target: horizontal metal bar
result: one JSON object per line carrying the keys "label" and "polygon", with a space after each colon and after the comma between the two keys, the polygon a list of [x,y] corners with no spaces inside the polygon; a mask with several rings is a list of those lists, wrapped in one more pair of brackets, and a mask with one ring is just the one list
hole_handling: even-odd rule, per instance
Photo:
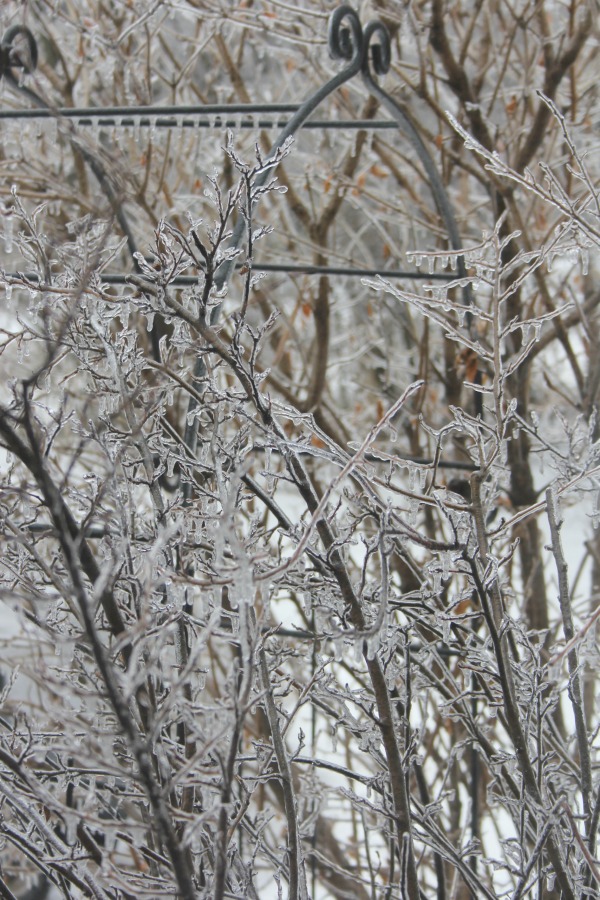
{"label": "horizontal metal bar", "polygon": [[224,115],[228,114],[285,113],[294,113],[300,108],[298,104],[205,104],[203,105],[121,106],[107,107],[66,107],[13,110],[0,110],[0,118],[9,117],[14,114],[29,118],[95,118],[104,116],[133,118],[144,117],[150,119],[155,117],[211,114]]}
{"label": "horizontal metal bar", "polygon": [[[205,118],[189,118],[190,113],[139,115],[123,108],[122,114],[111,109],[77,109],[63,108],[55,110],[46,109],[0,110],[0,120],[59,120],[63,118],[76,121],[79,127],[107,128],[182,129],[208,129],[225,128],[233,130],[242,129],[260,129],[283,128],[288,123],[288,118],[256,118],[256,115],[267,113],[274,115],[295,111],[295,107],[248,111],[234,107],[219,108],[214,113],[207,107],[198,108],[194,113]],[[343,130],[389,130],[397,127],[393,121],[364,119],[350,120],[315,119],[305,122],[302,129]]]}
{"label": "horizontal metal bar", "polygon": [[[394,269],[390,270],[347,267],[343,266],[320,266],[300,264],[281,264],[253,263],[252,271],[256,273],[278,273],[294,275],[331,275],[355,277],[375,277],[380,276],[384,279],[396,279],[449,282],[456,279],[456,275]],[[147,280],[150,285],[150,279],[146,279],[138,273],[116,273],[106,272],[99,275],[101,281],[106,284],[127,284],[130,278],[135,277],[137,281]],[[180,275],[169,281],[169,286],[179,287],[192,286],[198,283],[199,275]],[[7,272],[6,277],[17,282],[21,278],[33,282],[40,282],[39,273],[27,272]],[[238,270],[247,266],[246,262],[235,264]]]}

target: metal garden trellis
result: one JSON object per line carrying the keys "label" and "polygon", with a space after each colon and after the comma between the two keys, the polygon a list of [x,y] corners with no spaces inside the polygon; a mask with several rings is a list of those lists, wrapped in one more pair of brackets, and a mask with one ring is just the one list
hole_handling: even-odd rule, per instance
{"label": "metal garden trellis", "polygon": [[[33,108],[0,110],[0,120],[19,119],[54,119],[69,140],[77,142],[77,127],[152,128],[210,128],[216,125],[228,128],[258,129],[281,128],[268,157],[272,159],[300,129],[398,129],[411,144],[423,166],[434,200],[457,262],[457,276],[398,269],[382,271],[339,266],[317,266],[269,264],[251,260],[253,270],[259,272],[290,272],[323,275],[381,276],[388,279],[397,278],[454,281],[462,290],[465,307],[471,304],[471,293],[459,231],[452,205],[432,156],[410,119],[376,79],[389,71],[391,62],[390,37],[382,22],[372,21],[363,28],[355,11],[347,4],[336,9],[330,19],[328,44],[331,57],[343,61],[344,67],[300,105],[284,104],[85,108],[52,108],[26,84],[26,76],[36,68],[38,57],[37,43],[30,29],[18,24],[7,30],[0,44],[0,73],[14,90],[33,104]],[[310,118],[332,93],[360,74],[368,91],[384,106],[394,121],[337,121]],[[107,284],[124,284],[131,281],[143,290],[146,278],[138,263],[139,255],[129,222],[109,173],[99,158],[79,143],[78,147],[108,200],[126,240],[136,274],[103,272],[100,279]],[[478,775],[477,754],[472,752],[472,810],[471,829],[474,838],[478,833],[477,805]],[[5,273],[1,274],[5,285],[27,281],[40,290],[45,286],[38,273]],[[193,416],[196,400],[190,397],[184,443],[193,450],[196,442],[197,419]],[[218,291],[225,287],[238,263],[232,256],[219,267],[215,280]],[[244,240],[245,220],[241,215],[230,242],[231,251],[237,250]],[[194,285],[198,278],[193,275],[178,275],[172,282],[173,288]],[[266,166],[254,183],[257,188],[263,186],[270,174]],[[200,357],[196,364],[195,379],[199,381],[204,373],[204,362]],[[217,304],[211,312],[211,325],[216,322],[221,308]],[[414,870],[414,859],[406,864]]]}

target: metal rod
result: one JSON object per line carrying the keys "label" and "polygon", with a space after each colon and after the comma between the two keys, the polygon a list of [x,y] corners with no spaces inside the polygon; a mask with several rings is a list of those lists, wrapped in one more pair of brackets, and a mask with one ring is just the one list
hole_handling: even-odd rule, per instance
{"label": "metal rod", "polygon": [[[288,118],[273,118],[278,115],[297,112],[300,107],[296,105],[271,104],[188,107],[140,107],[138,111],[126,107],[31,109],[0,109],[0,120],[58,120],[63,119],[76,120],[75,124],[79,127],[169,129],[260,129],[283,128],[288,124]],[[322,130],[391,130],[397,127],[394,122],[387,120],[358,119],[354,120],[314,119],[304,123],[303,128]],[[268,115],[272,118],[256,118],[256,115]]]}
{"label": "metal rod", "polygon": [[[443,281],[448,282],[455,280],[456,275],[395,269],[391,270],[365,268],[361,269],[342,266],[322,266],[295,264],[273,264],[253,263],[253,272],[278,273],[292,275],[331,275],[351,277],[380,277],[384,279],[397,280]],[[16,285],[21,281],[38,282],[41,290],[56,286],[42,281],[39,274],[34,272],[7,272],[2,274],[5,280]],[[136,282],[141,282],[144,278],[138,274],[123,272],[98,273],[99,280],[106,285],[122,285],[130,283],[130,279],[135,275]],[[178,275],[169,282],[169,287],[185,287],[198,285],[198,275]],[[242,263],[236,263],[236,269],[244,268]]]}

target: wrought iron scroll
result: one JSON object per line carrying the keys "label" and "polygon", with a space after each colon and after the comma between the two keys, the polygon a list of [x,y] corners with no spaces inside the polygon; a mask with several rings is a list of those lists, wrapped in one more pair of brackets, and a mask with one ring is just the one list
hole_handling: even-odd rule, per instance
{"label": "wrought iron scroll", "polygon": [[13,68],[28,74],[36,70],[38,59],[37,44],[33,35],[27,27],[22,25],[16,25],[7,29],[0,44],[0,77],[5,77],[14,84],[20,86],[13,73]]}

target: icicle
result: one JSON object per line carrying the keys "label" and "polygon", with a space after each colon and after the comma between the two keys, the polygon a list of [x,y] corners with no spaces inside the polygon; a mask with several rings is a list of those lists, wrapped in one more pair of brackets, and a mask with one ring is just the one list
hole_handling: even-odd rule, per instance
{"label": "icicle", "polygon": [[147,321],[147,331],[150,332],[152,331],[154,323],[155,313],[154,311],[147,311],[145,314]]}
{"label": "icicle", "polygon": [[445,645],[449,643],[451,639],[451,619],[447,616],[442,617],[442,641]]}
{"label": "icicle", "polygon": [[447,581],[450,576],[450,568],[452,560],[450,552],[446,551],[441,553],[442,573],[442,580]]}
{"label": "icicle", "polygon": [[5,293],[6,305],[10,307],[12,303],[12,298],[13,286],[9,283],[5,283]]}
{"label": "icicle", "polygon": [[5,216],[4,221],[4,244],[6,254],[12,254],[13,248],[14,224],[12,214],[10,214]]}
{"label": "icicle", "polygon": [[529,338],[530,330],[530,323],[522,323],[521,327],[523,343],[527,343]]}
{"label": "icicle", "polygon": [[409,490],[414,491],[416,486],[417,474],[418,470],[416,466],[409,464],[408,469]]}
{"label": "icicle", "polygon": [[457,526],[456,534],[457,532],[457,540],[459,545],[464,545],[467,543],[470,532],[470,528],[462,522]]}
{"label": "icicle", "polygon": [[139,115],[134,118],[133,129],[133,138],[135,143],[139,145],[140,139],[140,134],[141,128]]}
{"label": "icicle", "polygon": [[533,323],[534,335],[534,340],[535,342],[539,341],[541,335],[542,323],[540,322],[535,322]]}
{"label": "icicle", "polygon": [[420,503],[412,498],[409,503],[409,508],[407,516],[407,521],[410,526],[415,526],[417,523],[417,517],[420,507]]}
{"label": "icicle", "polygon": [[271,447],[266,445],[264,449],[265,457],[265,473],[267,481],[267,489],[269,493],[273,493],[275,486],[275,479],[273,474],[271,471]]}
{"label": "icicle", "polygon": [[30,353],[29,342],[27,341],[20,341],[18,345],[17,356],[17,360],[19,364],[23,364],[26,359],[29,358]]}
{"label": "icicle", "polygon": [[592,526],[594,530],[597,530],[600,525],[600,491],[596,491],[594,495],[594,499],[591,516],[592,520]]}
{"label": "icicle", "polygon": [[312,611],[312,597],[309,591],[299,598],[303,606],[305,614],[309,619]]}
{"label": "icicle", "polygon": [[449,256],[447,255],[442,255],[441,259],[441,263],[442,269],[447,269],[447,268],[449,264]]}
{"label": "icicle", "polygon": [[423,258],[421,254],[417,254],[414,258],[415,268],[420,269],[421,267],[423,262]]}
{"label": "icicle", "polygon": [[589,251],[585,248],[580,248],[581,261],[582,271],[583,276],[588,276],[589,258]]}
{"label": "icicle", "polygon": [[428,257],[428,273],[430,274],[434,274],[435,270],[435,257],[431,255],[431,256]]}

